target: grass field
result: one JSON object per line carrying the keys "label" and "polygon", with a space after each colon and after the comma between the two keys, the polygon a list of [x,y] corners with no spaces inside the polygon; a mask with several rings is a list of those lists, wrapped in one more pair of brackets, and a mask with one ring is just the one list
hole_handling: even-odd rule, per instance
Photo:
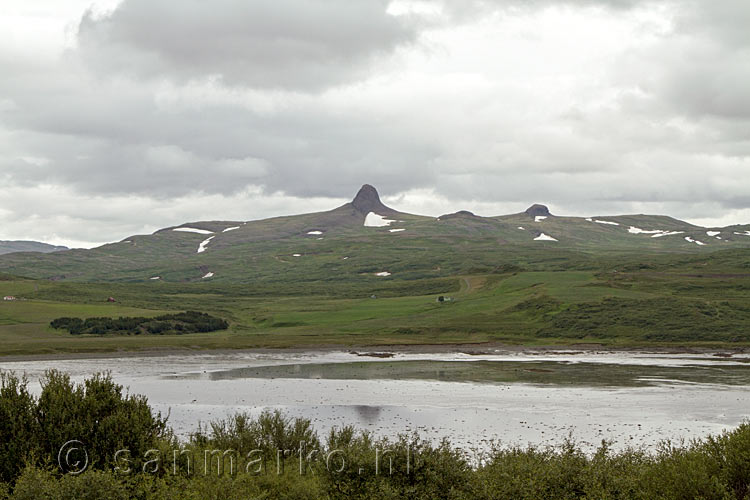
{"label": "grass field", "polygon": [[[191,283],[76,283],[6,277],[0,281],[0,295],[15,295],[19,300],[0,303],[0,353],[4,355],[175,348],[210,349],[415,344],[511,343],[524,345],[598,343],[610,346],[662,345],[675,346],[750,346],[750,250],[731,250],[705,255],[655,255],[648,258],[632,254],[590,259],[587,265],[581,255],[558,262],[555,255],[529,271],[519,266],[497,268],[494,272],[405,279],[363,277],[352,281],[346,275],[328,280],[286,281],[282,278],[249,284]],[[177,336],[74,336],[49,328],[49,321],[60,316],[90,317],[151,316],[183,310],[199,310],[227,319],[231,325],[228,331]],[[442,304],[436,300],[439,294],[453,299]],[[105,303],[108,296],[116,297],[117,303]]]}
{"label": "grass field", "polygon": [[[665,216],[631,215],[596,218],[537,216],[525,213],[485,218],[462,212],[435,218],[396,212],[382,205],[372,187],[364,187],[353,201],[330,211],[246,222],[212,221],[188,223],[188,232],[167,228],[148,235],[137,235],[93,249],[42,254],[16,253],[0,256],[0,294],[17,296],[20,300],[0,303],[0,354],[30,354],[66,351],[101,351],[169,348],[223,348],[506,343],[529,345],[598,343],[610,346],[750,346],[750,227],[703,228]],[[205,334],[74,336],[50,329],[49,322],[59,316],[86,317],[152,316],[187,310],[203,312],[229,320],[229,330]],[[364,226],[369,210],[383,210],[392,217],[390,226]],[[436,300],[441,294],[452,299],[441,303]],[[539,241],[542,233],[555,239]]]}

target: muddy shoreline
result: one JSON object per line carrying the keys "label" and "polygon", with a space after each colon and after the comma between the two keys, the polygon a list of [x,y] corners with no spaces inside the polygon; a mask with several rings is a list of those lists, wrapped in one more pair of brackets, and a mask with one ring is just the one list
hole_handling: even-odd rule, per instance
{"label": "muddy shoreline", "polygon": [[750,353],[750,347],[720,348],[685,346],[662,346],[620,347],[601,344],[542,345],[532,346],[497,343],[482,343],[480,344],[404,344],[382,345],[362,345],[352,346],[336,344],[305,347],[238,349],[201,349],[175,348],[89,352],[71,352],[19,355],[0,355],[0,364],[5,362],[60,360],[113,359],[145,357],[196,355],[194,356],[254,353],[260,354],[348,352],[362,357],[387,358],[400,353],[425,354],[458,353],[473,355],[484,355],[510,353],[535,355],[564,353],[568,355],[602,353],[664,354],[666,355],[686,354],[709,355],[719,357],[731,357],[738,354]]}

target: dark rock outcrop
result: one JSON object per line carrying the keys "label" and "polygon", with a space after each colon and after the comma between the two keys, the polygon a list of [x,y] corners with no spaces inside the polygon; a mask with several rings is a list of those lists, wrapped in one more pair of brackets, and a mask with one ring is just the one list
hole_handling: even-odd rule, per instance
{"label": "dark rock outcrop", "polygon": [[552,215],[549,210],[547,206],[539,204],[534,204],[528,208],[525,213],[531,217],[544,216],[550,216]]}
{"label": "dark rock outcrop", "polygon": [[458,218],[478,218],[476,215],[469,211],[465,210],[461,210],[454,213],[441,215],[439,218],[441,220],[446,220]]}
{"label": "dark rock outcrop", "polygon": [[368,184],[364,184],[361,188],[351,203],[354,208],[359,212],[365,214],[371,212],[375,212],[381,215],[394,212],[394,211],[383,204],[380,199],[377,190],[372,186]]}

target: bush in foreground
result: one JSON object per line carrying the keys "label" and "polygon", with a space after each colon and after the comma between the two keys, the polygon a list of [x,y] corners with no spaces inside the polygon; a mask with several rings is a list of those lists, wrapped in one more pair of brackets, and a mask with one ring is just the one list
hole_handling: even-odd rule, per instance
{"label": "bush in foreground", "polygon": [[[166,420],[152,411],[145,397],[123,393],[123,387],[114,383],[108,374],[98,374],[79,384],[73,383],[68,375],[53,370],[47,372],[41,381],[42,389],[38,399],[29,393],[26,380],[3,372],[0,382],[0,481],[12,481],[26,464],[45,466],[57,464],[59,451],[70,441],[83,441],[88,455],[88,468],[109,471],[115,465],[114,454],[118,449],[129,449],[139,465],[146,452],[168,438]],[[68,457],[71,462],[85,459],[74,452]]]}
{"label": "bush in foreground", "polygon": [[[144,397],[126,395],[107,375],[98,375],[74,385],[66,375],[50,371],[42,381],[42,391],[38,399],[30,394],[25,380],[3,373],[0,395],[0,499],[136,499],[181,500],[271,498],[276,499],[442,499],[446,500],[557,499],[659,499],[750,500],[750,422],[726,433],[679,446],[664,443],[653,450],[612,451],[605,442],[594,455],[586,455],[573,441],[556,448],[499,448],[490,452],[480,464],[470,461],[447,441],[435,445],[414,435],[381,440],[349,426],[332,430],[324,441],[320,439],[308,419],[288,417],[279,412],[264,412],[258,415],[237,414],[198,430],[187,442],[179,443],[171,437],[163,419],[151,411]],[[67,440],[83,438],[91,459],[87,470],[79,474],[65,474],[57,464],[57,448]],[[123,447],[131,450],[127,464],[117,460],[112,451]]]}

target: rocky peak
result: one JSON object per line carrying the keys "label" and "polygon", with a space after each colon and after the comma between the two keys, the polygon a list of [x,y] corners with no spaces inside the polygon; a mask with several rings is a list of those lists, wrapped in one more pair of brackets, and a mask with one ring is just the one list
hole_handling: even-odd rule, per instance
{"label": "rocky peak", "polygon": [[381,202],[377,191],[373,186],[366,184],[362,186],[352,202],[352,206],[358,211],[365,214],[372,212],[380,213],[381,212],[391,212],[392,210],[387,207]]}
{"label": "rocky peak", "polygon": [[547,206],[539,204],[534,204],[528,208],[525,213],[531,217],[544,216],[552,216]]}

